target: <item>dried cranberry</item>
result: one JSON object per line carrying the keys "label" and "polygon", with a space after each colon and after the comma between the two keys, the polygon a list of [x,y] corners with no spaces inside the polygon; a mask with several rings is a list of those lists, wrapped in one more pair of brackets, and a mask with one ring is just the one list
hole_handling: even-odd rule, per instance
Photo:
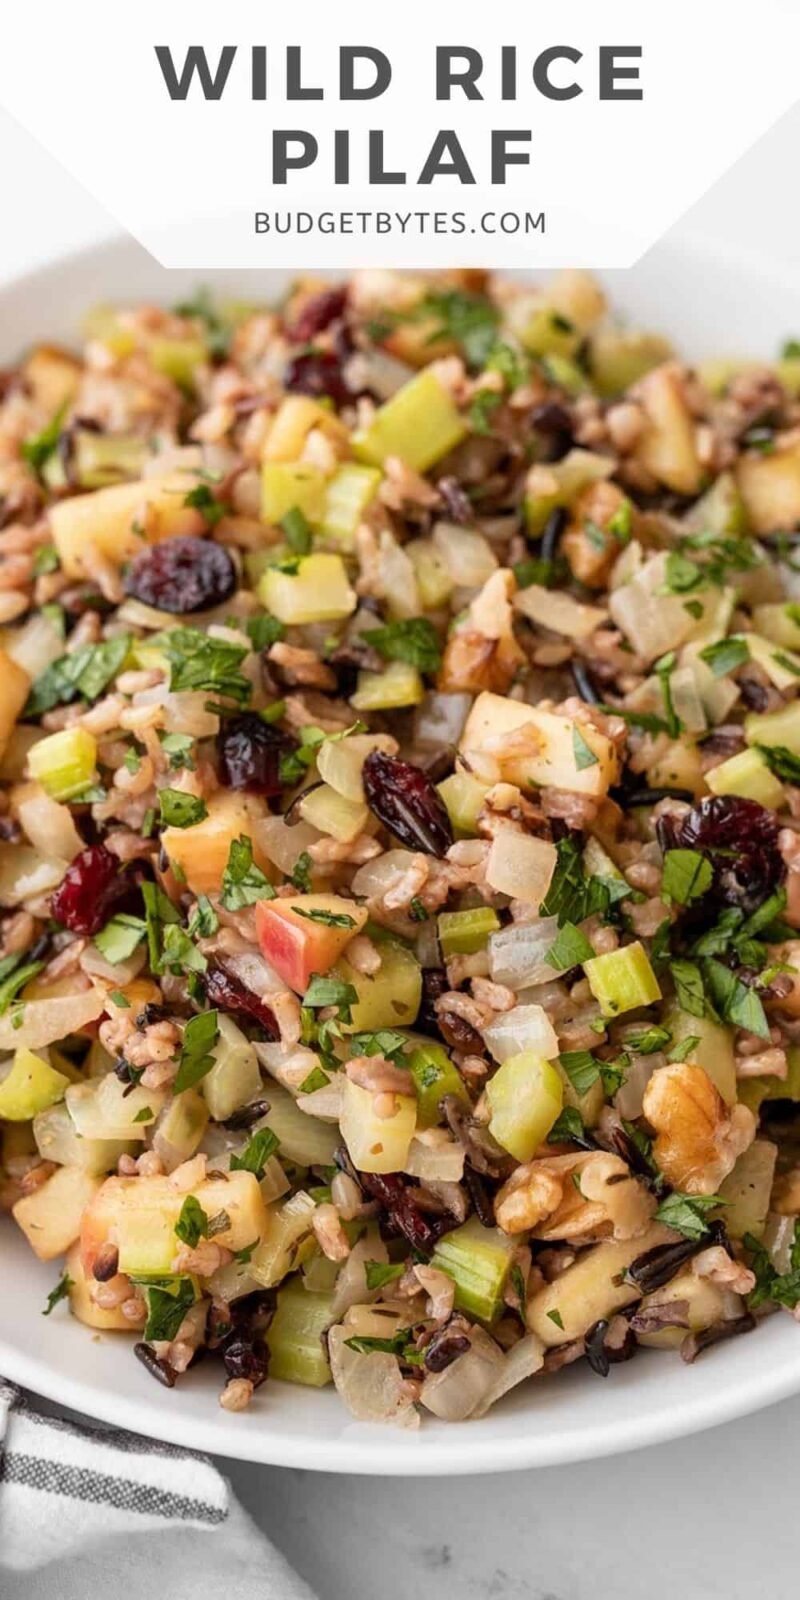
{"label": "dried cranberry", "polygon": [[339,408],[351,403],[355,397],[345,383],[341,356],[331,351],[315,351],[294,357],[289,363],[284,373],[284,387],[288,392],[310,396],[316,399],[327,397]]}
{"label": "dried cranberry", "polygon": [[281,1035],[273,1012],[255,992],[247,988],[244,983],[220,964],[209,968],[203,979],[206,996],[211,1006],[230,1012],[236,1012],[250,1017],[260,1025],[272,1040],[277,1040]]}
{"label": "dried cranberry", "polygon": [[271,798],[279,795],[285,786],[281,780],[281,758],[295,751],[298,745],[292,737],[252,712],[245,712],[223,720],[217,743],[218,772],[221,783],[229,789],[250,791]]}
{"label": "dried cranberry", "polygon": [[531,418],[533,428],[547,440],[547,460],[554,461],[560,459],[569,451],[574,442],[572,419],[567,409],[557,401],[547,401],[535,406]]}
{"label": "dried cranberry", "polygon": [[101,844],[86,848],[73,860],[62,881],[51,897],[50,907],[53,918],[72,932],[83,935],[94,935],[108,919],[111,908],[129,892],[131,887],[129,879],[121,872],[119,859]]}
{"label": "dried cranberry", "polygon": [[191,614],[222,604],[235,591],[237,579],[233,559],[224,547],[210,540],[191,535],[167,540],[143,552],[132,561],[125,578],[125,593],[153,608],[177,614]]}
{"label": "dried cranberry", "polygon": [[363,783],[367,804],[380,821],[408,848],[442,857],[454,842],[452,827],[445,806],[432,782],[419,768],[376,749],[368,755],[363,767]]}
{"label": "dried cranberry", "polygon": [[427,1254],[431,1253],[439,1237],[456,1226],[453,1217],[441,1216],[430,1218],[424,1216],[409,1192],[400,1174],[372,1174],[358,1173],[358,1180],[363,1190],[377,1200],[387,1214],[387,1222],[391,1230],[402,1235],[413,1248]]}
{"label": "dried cranberry", "polygon": [[444,1371],[461,1355],[470,1350],[471,1342],[466,1333],[450,1332],[446,1327],[436,1333],[426,1348],[424,1358],[424,1363],[427,1370],[434,1373]]}
{"label": "dried cranberry", "polygon": [[269,1353],[262,1340],[251,1339],[234,1332],[222,1345],[222,1357],[226,1372],[230,1379],[247,1379],[256,1387],[264,1382],[268,1373]]}
{"label": "dried cranberry", "polygon": [[662,817],[657,824],[657,833],[662,849],[691,848],[706,852],[714,867],[713,894],[724,903],[742,908],[746,913],[756,909],[779,885],[786,870],[778,846],[778,824],[774,814],[756,802],[733,796],[712,796],[703,800],[682,818]]}
{"label": "dried cranberry", "polygon": [[295,321],[288,330],[290,338],[295,342],[302,344],[311,340],[343,315],[347,303],[348,291],[346,285],[322,291],[309,299],[302,308]]}

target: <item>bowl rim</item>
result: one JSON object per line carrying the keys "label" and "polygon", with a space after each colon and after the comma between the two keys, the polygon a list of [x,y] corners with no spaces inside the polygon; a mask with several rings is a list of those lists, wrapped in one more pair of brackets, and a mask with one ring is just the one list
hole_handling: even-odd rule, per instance
{"label": "bowl rim", "polygon": [[[59,1405],[107,1424],[189,1448],[234,1459],[315,1471],[402,1477],[454,1476],[512,1471],[598,1459],[692,1435],[774,1405],[800,1391],[800,1338],[795,1354],[783,1352],[749,1370],[746,1384],[712,1380],[696,1391],[688,1384],[685,1399],[671,1407],[637,1409],[635,1391],[620,1395],[612,1426],[602,1419],[570,1426],[569,1407],[565,1405],[564,1430],[548,1429],[540,1439],[533,1410],[530,1428],[513,1438],[505,1432],[493,1438],[477,1423],[468,1435],[447,1425],[403,1435],[396,1430],[362,1424],[328,1438],[323,1431],[314,1438],[268,1415],[262,1429],[245,1430],[213,1406],[208,1415],[158,1403],[159,1391],[154,1389],[153,1401],[64,1373],[36,1353],[35,1339],[28,1348],[9,1341],[0,1331],[0,1371],[7,1379]],[[101,273],[137,254],[145,261],[149,253],[132,237],[116,229],[93,242],[3,279],[0,268],[0,310],[16,297],[56,288],[59,274]],[[783,295],[797,295],[796,279],[790,268],[746,245],[732,253],[726,244],[726,260],[738,270]],[[642,260],[679,253],[719,273],[721,244],[711,235],[683,229],[676,239],[667,234]],[[216,283],[268,278],[271,270],[286,280],[291,271],[265,269],[210,269],[193,275]],[[640,268],[603,272],[613,291]],[[167,269],[154,262],[154,270],[166,276],[187,277],[186,269]],[[309,277],[319,269],[296,268]],[[530,269],[521,269],[518,276],[536,276]],[[473,1448],[464,1451],[465,1436]]]}

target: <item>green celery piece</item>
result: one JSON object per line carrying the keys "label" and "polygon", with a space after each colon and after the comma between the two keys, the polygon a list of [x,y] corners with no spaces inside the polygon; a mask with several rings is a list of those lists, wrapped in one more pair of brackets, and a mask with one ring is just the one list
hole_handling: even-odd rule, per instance
{"label": "green celery piece", "polygon": [[502,1310],[503,1295],[511,1264],[514,1241],[499,1230],[486,1228],[473,1216],[463,1225],[444,1236],[436,1246],[431,1264],[451,1278],[455,1285],[455,1307],[485,1323],[492,1323]]}
{"label": "green celery piece", "polygon": [[440,1103],[445,1095],[453,1095],[468,1104],[468,1095],[463,1081],[443,1046],[431,1041],[418,1046],[406,1057],[401,1057],[402,1064],[406,1065],[414,1080],[418,1105],[418,1124],[421,1128],[434,1126],[442,1120],[439,1110]]}
{"label": "green celery piece", "polygon": [[461,911],[440,914],[438,918],[438,930],[442,954],[447,958],[456,954],[473,954],[483,949],[490,935],[500,929],[500,922],[496,913],[489,907],[480,907]]}

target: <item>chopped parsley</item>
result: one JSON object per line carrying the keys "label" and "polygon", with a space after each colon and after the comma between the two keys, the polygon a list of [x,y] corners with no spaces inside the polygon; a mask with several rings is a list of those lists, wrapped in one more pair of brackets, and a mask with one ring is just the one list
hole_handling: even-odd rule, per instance
{"label": "chopped parsley", "polygon": [[559,1115],[552,1127],[547,1137],[547,1144],[556,1144],[564,1142],[575,1142],[582,1145],[586,1145],[586,1129],[581,1115],[575,1108],[567,1107]]}
{"label": "chopped parsley", "polygon": [[131,640],[129,635],[124,634],[95,645],[86,645],[60,657],[34,680],[23,714],[24,718],[35,718],[56,707],[81,699],[92,702],[98,698],[119,672],[129,652]]}
{"label": "chopped parsley", "polygon": [[710,887],[713,879],[713,868],[711,862],[697,850],[680,848],[669,850],[665,853],[661,893],[666,902],[686,905],[705,894]]}
{"label": "chopped parsley", "polygon": [[694,1241],[700,1241],[709,1234],[708,1214],[725,1203],[719,1195],[689,1195],[674,1191],[662,1201],[655,1214],[655,1219],[674,1229],[688,1239]]}
{"label": "chopped parsley", "polygon": [[365,1274],[367,1289],[371,1291],[380,1289],[386,1285],[399,1279],[405,1271],[405,1263],[392,1264],[369,1260],[365,1262]]}
{"label": "chopped parsley", "polygon": [[598,764],[598,757],[588,744],[579,727],[576,723],[573,727],[572,738],[573,751],[576,769],[580,771]]}
{"label": "chopped parsley", "polygon": [[131,957],[147,934],[147,925],[145,920],[134,915],[119,913],[111,919],[95,936],[94,942],[101,955],[113,965],[123,963]]}
{"label": "chopped parsley", "polygon": [[178,1239],[190,1248],[196,1248],[202,1238],[209,1236],[209,1220],[205,1211],[195,1196],[190,1194],[185,1199],[174,1231]]}
{"label": "chopped parsley", "polygon": [[215,693],[242,706],[249,702],[252,691],[252,684],[240,671],[241,664],[248,652],[245,646],[217,638],[190,627],[183,627],[155,636],[154,640],[167,656],[171,669],[170,690],[174,692],[193,690]]}
{"label": "chopped parsley", "polygon": [[196,1302],[196,1293],[191,1276],[168,1276],[149,1278],[131,1276],[141,1289],[147,1306],[147,1318],[143,1334],[144,1340],[148,1342],[171,1342],[176,1336],[187,1313]]}
{"label": "chopped parsley", "polygon": [[305,909],[297,905],[289,907],[299,916],[317,924],[343,929],[348,929],[356,927],[356,920],[348,914],[342,913],[334,913],[326,909],[320,908]]}
{"label": "chopped parsley", "polygon": [[302,1006],[314,1009],[333,1007],[338,1009],[340,1020],[347,1022],[351,1021],[351,1010],[358,1000],[358,994],[354,986],[339,978],[313,974],[309,985],[303,997]]}
{"label": "chopped parsley", "polygon": [[216,1009],[196,1014],[188,1021],[184,1030],[177,1075],[174,1084],[174,1093],[179,1094],[201,1081],[215,1065],[214,1049],[219,1039],[218,1014]]}
{"label": "chopped parsley", "polygon": [[160,733],[159,737],[162,749],[168,758],[168,767],[170,771],[176,771],[184,769],[192,771],[196,769],[193,758],[196,742],[193,736],[176,733]]}
{"label": "chopped parsley", "polygon": [[311,891],[311,873],[313,865],[310,855],[304,850],[297,859],[290,875],[292,884],[300,891],[307,893]]}
{"label": "chopped parsley", "polygon": [[55,1307],[69,1295],[69,1291],[73,1286],[73,1279],[65,1271],[52,1291],[48,1294],[45,1308],[41,1314],[48,1317]]}
{"label": "chopped parsley", "polygon": [[200,511],[208,527],[213,529],[227,513],[227,507],[213,493],[208,484],[200,482],[185,496],[184,506]]}
{"label": "chopped parsley", "polygon": [[280,521],[280,526],[285,535],[288,546],[295,555],[304,556],[310,552],[312,544],[312,531],[308,519],[300,507],[296,506],[290,509]]}
{"label": "chopped parsley", "polygon": [[37,434],[24,441],[21,446],[21,456],[39,475],[50,458],[57,450],[67,408],[66,404],[61,406],[49,423]]}
{"label": "chopped parsley", "polygon": [[442,657],[441,648],[437,634],[431,623],[425,617],[391,621],[380,628],[366,630],[361,637],[385,659],[402,661],[415,667],[421,672],[432,673],[438,670]]}
{"label": "chopped parsley", "polygon": [[[543,917],[556,916],[561,927],[566,923],[578,924],[593,914],[607,912],[612,899],[611,885],[605,880],[587,875],[584,869],[579,848],[572,837],[568,835],[556,843],[557,859],[555,871],[539,913]],[[620,884],[621,896],[630,893],[628,884]]]}
{"label": "chopped parsley", "polygon": [[709,645],[700,651],[700,657],[710,668],[715,678],[728,675],[749,660],[749,648],[745,638],[734,636]]}
{"label": "chopped parsley", "polygon": [[563,971],[582,964],[594,956],[594,950],[588,939],[581,929],[568,922],[562,926],[553,944],[545,955],[545,961],[557,971]]}
{"label": "chopped parsley", "polygon": [[240,1156],[232,1154],[230,1160],[230,1171],[238,1170],[250,1172],[261,1182],[266,1164],[279,1147],[279,1140],[270,1128],[264,1127],[255,1132]]}
{"label": "chopped parsley", "polygon": [[235,911],[254,904],[260,900],[274,898],[275,891],[264,873],[253,861],[252,843],[249,837],[242,835],[231,843],[228,860],[222,880],[221,905],[227,910]]}
{"label": "chopped parsley", "polygon": [[164,787],[159,792],[160,818],[161,825],[181,829],[192,827],[203,821],[209,814],[203,799],[180,790]]}
{"label": "chopped parsley", "polygon": [[560,1053],[558,1060],[576,1094],[582,1098],[598,1080],[601,1074],[600,1064],[592,1053],[585,1050]]}

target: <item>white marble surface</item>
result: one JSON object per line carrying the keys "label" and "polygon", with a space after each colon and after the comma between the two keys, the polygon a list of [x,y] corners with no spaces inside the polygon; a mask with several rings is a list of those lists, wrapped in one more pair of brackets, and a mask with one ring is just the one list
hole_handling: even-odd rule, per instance
{"label": "white marble surface", "polygon": [[[397,1483],[222,1464],[251,1513],[317,1590],[320,1600],[409,1600],[422,1591],[433,1600],[643,1600],[746,1600],[764,1590],[772,1600],[788,1600],[797,1593],[795,1442],[800,1432],[800,1399],[735,1425],[652,1451],[581,1466],[501,1477]],[[109,232],[108,216],[15,124],[0,112],[0,199],[3,239],[0,272],[8,275]],[[743,240],[800,266],[800,224],[791,181],[800,151],[800,106],[777,126],[693,211],[685,222],[735,244]],[[624,1405],[624,1368],[608,1380],[619,1384]]]}

